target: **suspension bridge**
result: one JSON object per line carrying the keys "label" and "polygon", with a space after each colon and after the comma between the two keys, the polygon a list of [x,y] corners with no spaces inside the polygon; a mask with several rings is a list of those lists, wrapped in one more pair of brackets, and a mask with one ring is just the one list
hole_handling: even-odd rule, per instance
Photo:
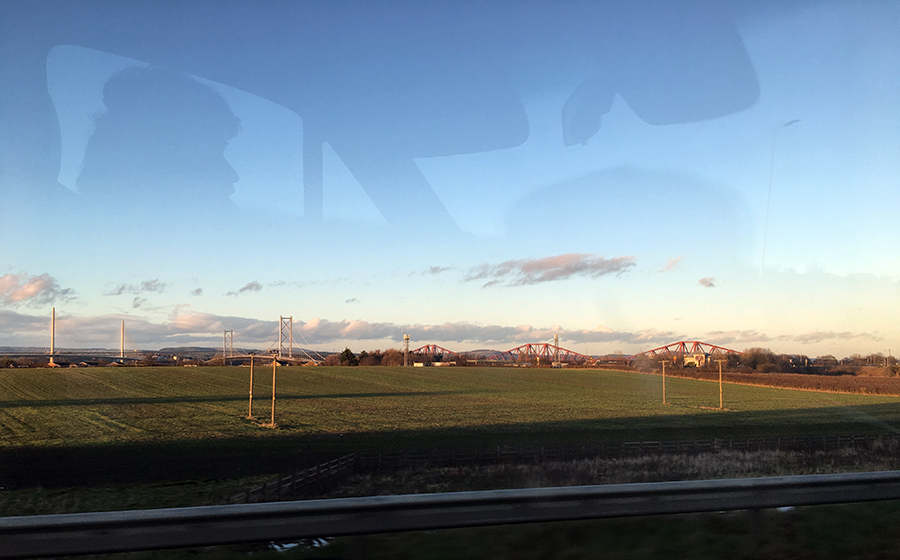
{"label": "suspension bridge", "polygon": [[[294,349],[293,316],[280,316],[278,324],[269,338],[266,349],[261,351],[257,350],[236,349],[233,344],[234,330],[224,331],[223,345],[221,353],[217,353],[212,360],[222,359],[225,364],[243,363],[258,357],[266,357],[279,363],[298,364],[320,364],[325,360],[316,350],[308,350],[298,346],[296,356]],[[308,348],[309,344],[302,333],[298,332],[301,339]]]}

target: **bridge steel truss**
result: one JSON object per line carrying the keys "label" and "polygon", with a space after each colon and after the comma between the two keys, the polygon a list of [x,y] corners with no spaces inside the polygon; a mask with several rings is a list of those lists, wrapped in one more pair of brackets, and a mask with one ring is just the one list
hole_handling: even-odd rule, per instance
{"label": "bridge steel truss", "polygon": [[442,356],[445,358],[449,357],[454,358],[465,358],[465,356],[461,354],[433,344],[429,344],[420,347],[410,352],[415,355],[436,357],[434,356]]}
{"label": "bridge steel truss", "polygon": [[741,355],[742,352],[711,344],[699,341],[680,341],[672,343],[628,357],[632,360],[640,356],[644,356],[652,358],[660,356],[664,356],[668,358],[682,358],[686,355],[703,354],[714,356]]}
{"label": "bridge steel truss", "polygon": [[563,348],[551,343],[530,343],[509,350],[492,355],[487,358],[488,361],[507,362],[514,362],[544,359],[549,363],[554,362],[583,363],[594,361],[592,357]]}

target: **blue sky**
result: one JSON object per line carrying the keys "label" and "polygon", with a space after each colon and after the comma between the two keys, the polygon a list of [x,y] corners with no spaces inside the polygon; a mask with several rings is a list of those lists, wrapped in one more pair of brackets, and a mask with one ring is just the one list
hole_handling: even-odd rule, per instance
{"label": "blue sky", "polygon": [[[431,342],[452,349],[507,348],[560,336],[562,346],[584,353],[637,352],[679,340],[700,340],[740,350],[757,345],[791,353],[848,355],[900,349],[900,262],[892,248],[900,233],[896,211],[900,188],[900,8],[892,3],[677,4],[555,3],[423,6],[418,4],[268,4],[236,3],[216,14],[208,30],[182,30],[163,9],[136,23],[118,12],[88,14],[73,1],[70,17],[90,19],[89,31],[73,32],[50,16],[6,3],[2,8],[39,39],[6,38],[0,47],[26,70],[6,70],[0,168],[0,185],[15,210],[5,212],[0,250],[0,345],[47,346],[50,307],[58,308],[57,345],[116,347],[122,319],[134,348],[221,344],[223,330],[234,330],[234,345],[264,348],[272,343],[279,315],[293,315],[296,333],[318,350],[398,348],[406,331],[414,347]],[[322,220],[304,201],[304,156],[321,143]],[[15,110],[30,90],[44,92],[44,103]],[[184,3],[188,11],[216,10],[214,2]],[[226,131],[230,113],[241,122],[238,133]]]}

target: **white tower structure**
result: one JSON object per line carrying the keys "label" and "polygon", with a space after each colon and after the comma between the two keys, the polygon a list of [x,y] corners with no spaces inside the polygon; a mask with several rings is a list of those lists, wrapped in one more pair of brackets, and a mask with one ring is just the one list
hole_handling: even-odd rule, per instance
{"label": "white tower structure", "polygon": [[562,367],[559,358],[559,337],[558,333],[554,333],[554,355],[552,365],[552,367],[557,368]]}
{"label": "white tower structure", "polygon": [[404,367],[409,365],[408,359],[409,349],[410,334],[403,334],[404,346]]}

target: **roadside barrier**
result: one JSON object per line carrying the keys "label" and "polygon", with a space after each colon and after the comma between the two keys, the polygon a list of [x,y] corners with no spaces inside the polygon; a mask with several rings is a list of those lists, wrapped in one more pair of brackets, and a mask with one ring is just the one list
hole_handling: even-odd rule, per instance
{"label": "roadside barrier", "polygon": [[900,499],[900,471],[860,473],[605,485],[388,496],[145,510],[0,518],[0,559],[108,553],[183,547],[208,546],[249,542],[284,542],[296,539],[371,534],[406,531],[633,516],[754,509]]}

